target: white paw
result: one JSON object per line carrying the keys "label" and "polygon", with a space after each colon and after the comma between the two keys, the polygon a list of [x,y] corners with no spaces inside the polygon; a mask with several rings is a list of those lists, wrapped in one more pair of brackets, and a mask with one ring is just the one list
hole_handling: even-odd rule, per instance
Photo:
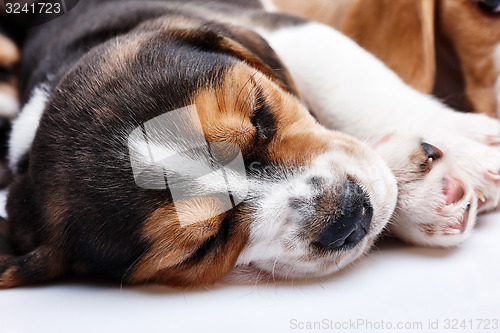
{"label": "white paw", "polygon": [[389,230],[403,240],[420,245],[448,247],[458,245],[470,235],[476,220],[477,214],[495,208],[498,204],[500,197],[500,122],[485,116],[473,114],[452,113],[440,118],[438,122],[429,124],[428,128],[417,133],[396,133],[383,137],[374,147],[384,158],[394,173],[398,182],[398,203]]}

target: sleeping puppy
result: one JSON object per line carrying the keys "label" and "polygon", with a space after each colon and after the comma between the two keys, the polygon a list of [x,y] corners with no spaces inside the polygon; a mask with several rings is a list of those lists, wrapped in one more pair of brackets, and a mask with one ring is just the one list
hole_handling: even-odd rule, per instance
{"label": "sleeping puppy", "polygon": [[383,61],[407,83],[422,92],[436,96],[455,109],[472,111],[498,117],[500,112],[500,0],[397,0],[342,0],[336,1],[314,0],[309,1],[291,0],[271,0],[279,10],[322,22],[334,26],[352,38]]}
{"label": "sleeping puppy", "polygon": [[[22,88],[23,110],[13,126],[9,156],[15,176],[7,203],[9,234],[14,253],[0,258],[0,286],[5,288],[50,280],[68,273],[92,274],[132,284],[151,282],[180,286],[202,285],[227,277],[233,281],[266,277],[299,279],[329,275],[363,255],[390,220],[390,230],[403,239],[420,244],[443,246],[456,245],[469,236],[478,211],[494,208],[499,201],[500,123],[484,116],[459,114],[408,87],[379,61],[330,27],[279,14],[264,12],[269,3],[246,2],[238,7],[227,3],[103,1],[94,0],[79,4],[71,12],[28,33],[23,51]],[[317,120],[330,128],[344,131],[352,136],[325,129]]]}
{"label": "sleeping puppy", "polygon": [[[381,158],[368,147],[349,136],[328,130],[319,124],[299,101],[295,85],[280,59],[259,35],[242,26],[232,26],[217,18],[217,12],[233,17],[240,8],[168,2],[86,1],[64,16],[29,32],[23,52],[22,81],[23,110],[14,125],[10,145],[10,164],[15,174],[7,203],[9,235],[15,255],[1,257],[0,286],[5,288],[50,280],[67,273],[91,274],[131,284],[153,282],[184,287],[215,282],[226,275],[236,265],[274,274],[278,277],[305,278],[331,274],[364,254],[386,224],[395,206],[397,190],[394,178]],[[263,16],[254,22],[272,29],[295,23],[295,19]]]}

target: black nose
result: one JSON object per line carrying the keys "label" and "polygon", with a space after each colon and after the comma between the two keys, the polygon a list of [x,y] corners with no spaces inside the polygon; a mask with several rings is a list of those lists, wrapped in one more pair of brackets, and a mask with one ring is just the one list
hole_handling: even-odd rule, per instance
{"label": "black nose", "polygon": [[368,232],[373,214],[373,210],[368,196],[361,187],[352,181],[349,181],[344,191],[342,213],[339,217],[329,222],[327,226],[320,234],[316,243],[324,249],[333,251],[334,250],[349,249],[355,247],[365,236]]}

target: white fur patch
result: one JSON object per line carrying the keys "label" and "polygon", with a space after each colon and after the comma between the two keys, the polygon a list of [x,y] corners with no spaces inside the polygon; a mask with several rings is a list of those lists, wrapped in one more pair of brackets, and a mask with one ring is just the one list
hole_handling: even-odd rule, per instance
{"label": "white fur patch", "polygon": [[[332,129],[340,130],[372,144],[389,135],[394,135],[390,142],[391,148],[387,151],[377,148],[401,184],[409,184],[399,187],[398,208],[393,221],[395,227],[400,227],[405,239],[420,244],[442,246],[456,245],[468,236],[475,220],[477,199],[487,200],[481,210],[492,209],[500,201],[500,190],[494,181],[500,169],[500,148],[488,145],[488,140],[500,141],[500,122],[481,115],[457,113],[431,97],[420,93],[407,85],[380,61],[345,36],[327,26],[317,23],[310,23],[271,31],[257,29],[279,55],[291,73],[302,97],[314,113],[319,122]],[[419,182],[407,168],[418,162],[410,160],[411,153],[421,149],[420,142],[427,142],[436,146],[444,152],[444,158],[436,162],[436,168]],[[467,194],[452,211],[440,212],[438,208],[443,199],[443,178],[447,174],[464,182]],[[423,233],[423,227],[432,225],[434,229],[448,231],[456,225],[456,221],[462,216],[468,202],[470,202],[469,224],[462,234],[454,236],[442,236]],[[500,45],[495,51],[495,59],[500,70]],[[496,88],[500,97],[500,80]]]}
{"label": "white fur patch", "polygon": [[18,114],[19,110],[19,103],[17,99],[12,96],[8,94],[2,93],[0,93],[0,116],[7,118],[12,119]]}
{"label": "white fur patch", "polygon": [[[340,269],[355,260],[368,249],[372,242],[386,224],[393,211],[397,195],[395,180],[380,158],[368,150],[361,160],[340,149],[334,149],[315,158],[311,165],[301,172],[288,175],[282,181],[264,183],[261,189],[256,191],[259,195],[255,216],[250,228],[250,236],[248,244],[239,257],[236,266],[241,267],[249,265],[277,277],[315,277],[328,275]],[[334,253],[315,260],[307,260],[310,250],[308,241],[297,236],[304,227],[300,221],[306,216],[318,214],[311,205],[311,211],[303,210],[298,211],[290,206],[290,199],[299,197],[312,202],[313,198],[328,188],[334,188],[344,183],[347,176],[357,179],[370,198],[375,211],[369,234],[353,249],[340,253]],[[306,181],[313,177],[321,178],[324,182],[321,189],[314,188]],[[341,189],[336,195],[342,195]]]}
{"label": "white fur patch", "polygon": [[260,0],[261,3],[264,8],[267,12],[276,12],[278,11],[272,0]]}
{"label": "white fur patch", "polygon": [[17,165],[22,156],[30,150],[32,144],[39,125],[40,120],[46,105],[49,98],[47,86],[41,85],[34,89],[31,97],[28,102],[23,108],[18,118],[14,121],[9,142],[9,164],[12,170],[16,170]]}
{"label": "white fur patch", "polygon": [[437,117],[447,110],[444,106],[410,88],[394,73],[375,57],[364,50],[354,42],[334,29],[319,23],[310,23],[271,31],[256,29],[270,44],[283,61],[291,73],[302,97],[321,123],[332,129],[336,129],[368,141],[380,137],[380,133],[390,133],[394,131],[402,131],[423,130],[428,127],[428,123],[438,121]]}

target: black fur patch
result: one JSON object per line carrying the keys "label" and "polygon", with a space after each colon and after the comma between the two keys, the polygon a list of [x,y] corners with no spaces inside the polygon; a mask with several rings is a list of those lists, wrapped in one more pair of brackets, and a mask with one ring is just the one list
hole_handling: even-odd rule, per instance
{"label": "black fur patch", "polygon": [[257,89],[256,98],[256,108],[255,113],[251,119],[252,123],[256,127],[257,131],[257,140],[262,141],[269,142],[277,131],[276,121],[272,113],[271,108],[263,96],[261,89]]}

